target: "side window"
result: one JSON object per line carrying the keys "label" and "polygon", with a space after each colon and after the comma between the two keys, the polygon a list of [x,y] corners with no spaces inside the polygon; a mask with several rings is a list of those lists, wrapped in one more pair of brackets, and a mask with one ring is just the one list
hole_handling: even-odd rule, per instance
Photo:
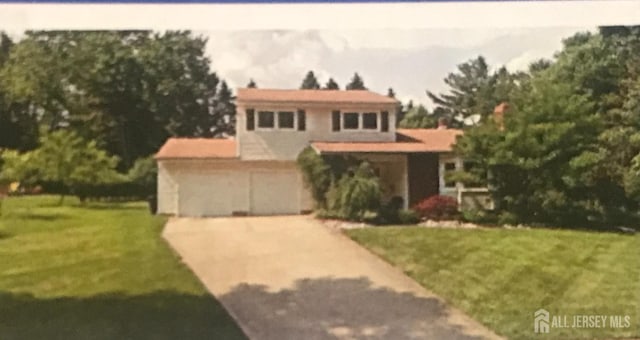
{"label": "side window", "polygon": [[377,113],[363,113],[362,116],[362,125],[363,129],[373,130],[377,130],[378,128],[378,124]]}
{"label": "side window", "polygon": [[336,132],[341,130],[340,129],[341,120],[340,117],[340,111],[333,111],[332,114],[332,131]]}
{"label": "side window", "polygon": [[260,111],[258,114],[258,127],[263,128],[274,128],[275,122],[274,116],[274,112],[270,111]]}
{"label": "side window", "polygon": [[305,131],[306,129],[306,112],[303,110],[298,110],[297,113],[298,127],[298,131]]}
{"label": "side window", "polygon": [[359,127],[359,114],[357,113],[344,113],[343,118],[343,127],[345,130],[350,129],[348,130],[358,129]]}
{"label": "side window", "polygon": [[294,113],[292,112],[278,112],[278,128],[283,129],[293,129],[294,127]]}
{"label": "side window", "polygon": [[255,113],[254,109],[247,109],[246,112],[246,130],[249,131],[253,131],[255,128]]}
{"label": "side window", "polygon": [[384,132],[388,132],[389,130],[389,113],[386,111],[382,111],[381,114],[381,131]]}
{"label": "side window", "polygon": [[444,179],[444,184],[446,188],[454,188],[456,185],[455,181],[452,181],[448,179],[448,178],[452,172],[456,171],[456,166],[455,162],[446,162],[444,165],[444,175],[443,173]]}

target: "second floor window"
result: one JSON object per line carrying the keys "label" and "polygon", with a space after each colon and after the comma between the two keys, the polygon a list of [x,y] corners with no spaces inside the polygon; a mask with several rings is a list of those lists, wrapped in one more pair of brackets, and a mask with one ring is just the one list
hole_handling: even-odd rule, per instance
{"label": "second floor window", "polygon": [[348,129],[358,129],[359,127],[359,114],[357,113],[344,113],[343,118],[343,127],[345,130]]}
{"label": "second floor window", "polygon": [[363,113],[362,118],[362,125],[363,129],[377,130],[378,126],[377,114],[375,113]]}
{"label": "second floor window", "polygon": [[261,128],[274,128],[275,126],[274,112],[268,111],[260,111],[258,114],[258,127]]}
{"label": "second floor window", "polygon": [[294,113],[292,112],[278,112],[278,128],[291,129],[295,128],[294,127]]}

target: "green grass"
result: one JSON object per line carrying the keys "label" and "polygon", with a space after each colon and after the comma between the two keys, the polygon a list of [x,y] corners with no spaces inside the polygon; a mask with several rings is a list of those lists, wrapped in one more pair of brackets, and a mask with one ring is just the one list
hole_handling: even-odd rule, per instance
{"label": "green grass", "polygon": [[64,206],[58,206],[58,197],[44,197],[5,198],[0,219],[0,339],[188,339],[225,339],[244,338],[243,334],[219,303],[207,292],[197,279],[180,261],[160,236],[165,218],[150,215],[145,203],[97,203],[84,206],[69,198]]}
{"label": "green grass", "polygon": [[[490,229],[474,230],[434,229],[410,227],[353,229],[347,232],[350,237],[401,269],[418,282],[499,334],[513,339],[544,338],[568,339],[577,338],[640,338],[640,236],[633,236],[603,233],[541,229],[521,230]],[[548,335],[533,334],[533,313],[540,308],[548,310],[551,315],[578,314],[630,315],[630,328],[579,329],[575,328],[552,329]]]}

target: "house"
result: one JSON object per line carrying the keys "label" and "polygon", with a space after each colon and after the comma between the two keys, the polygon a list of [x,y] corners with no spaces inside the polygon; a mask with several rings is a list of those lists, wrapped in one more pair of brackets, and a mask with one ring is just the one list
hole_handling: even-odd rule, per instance
{"label": "house", "polygon": [[406,208],[431,195],[442,194],[454,196],[461,200],[461,184],[445,181],[446,173],[463,167],[464,163],[451,153],[455,139],[463,132],[441,126],[436,129],[396,129],[396,109],[399,103],[395,99],[369,91],[361,90],[342,91],[336,90],[289,90],[244,88],[237,91],[237,137],[230,139],[171,138],[165,143],[156,155],[158,166],[158,213],[185,216],[220,216],[243,215],[296,214],[312,211],[313,201],[296,166],[296,158],[302,150],[309,146],[321,155],[348,155],[368,160],[380,177],[384,198],[401,197]]}

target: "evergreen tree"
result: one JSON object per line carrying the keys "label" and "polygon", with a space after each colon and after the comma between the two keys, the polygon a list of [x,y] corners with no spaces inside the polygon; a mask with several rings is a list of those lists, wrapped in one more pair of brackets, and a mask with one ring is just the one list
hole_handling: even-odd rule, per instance
{"label": "evergreen tree", "polygon": [[363,79],[361,77],[358,73],[355,73],[350,82],[346,87],[346,90],[367,90],[367,88],[365,87]]}
{"label": "evergreen tree", "polygon": [[257,86],[256,82],[252,79],[251,78],[248,84],[247,83],[247,88],[257,88]]}
{"label": "evergreen tree", "polygon": [[333,78],[329,78],[329,79],[325,85],[324,89],[329,90],[338,90],[340,89],[338,84],[337,83]]}
{"label": "evergreen tree", "polygon": [[235,104],[235,98],[225,81],[222,81],[216,94],[215,101],[211,116],[213,120],[209,125],[211,127],[209,133],[203,134],[206,136],[215,137],[226,136],[235,134],[236,111]]}
{"label": "evergreen tree", "polygon": [[398,123],[398,127],[403,128],[435,128],[437,125],[437,119],[431,114],[428,111],[423,105],[418,105],[417,107],[413,107],[405,113]]}
{"label": "evergreen tree", "polygon": [[316,77],[313,72],[314,71],[309,71],[306,75],[301,85],[300,89],[320,89],[320,85]]}
{"label": "evergreen tree", "polygon": [[394,88],[389,88],[387,94],[388,97],[393,98],[395,99],[396,95],[394,90],[392,89]]}

